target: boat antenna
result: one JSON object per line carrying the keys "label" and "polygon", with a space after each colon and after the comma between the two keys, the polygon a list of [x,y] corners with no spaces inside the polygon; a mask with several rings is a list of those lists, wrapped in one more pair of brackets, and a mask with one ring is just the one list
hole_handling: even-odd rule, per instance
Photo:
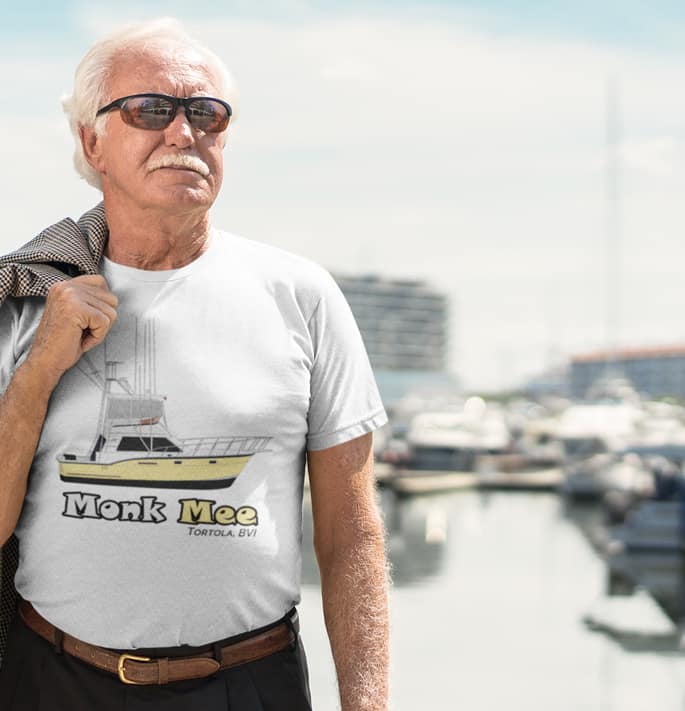
{"label": "boat antenna", "polygon": [[156,364],[156,338],[155,323],[154,318],[151,321],[151,335],[152,339],[151,356],[152,385],[152,390],[155,394],[157,391]]}
{"label": "boat antenna", "polygon": [[[99,389],[104,389],[105,383],[100,372],[98,370],[93,363],[88,353],[84,353],[76,364],[76,366],[80,372],[84,375]],[[84,362],[88,369],[83,366]]]}
{"label": "boat antenna", "polygon": [[140,385],[139,380],[138,348],[138,328],[139,324],[137,315],[134,319],[134,391],[136,395],[140,395],[139,390]]}

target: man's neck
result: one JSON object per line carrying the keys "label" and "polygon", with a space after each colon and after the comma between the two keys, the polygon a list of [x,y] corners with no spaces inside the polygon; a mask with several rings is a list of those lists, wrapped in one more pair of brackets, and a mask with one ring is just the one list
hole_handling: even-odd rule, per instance
{"label": "man's neck", "polygon": [[105,211],[110,234],[104,256],[116,263],[141,269],[152,270],[176,269],[186,265],[198,258],[207,249],[210,229],[208,213],[175,214],[169,215],[152,210],[139,213],[134,217],[130,211],[109,210],[105,201]]}

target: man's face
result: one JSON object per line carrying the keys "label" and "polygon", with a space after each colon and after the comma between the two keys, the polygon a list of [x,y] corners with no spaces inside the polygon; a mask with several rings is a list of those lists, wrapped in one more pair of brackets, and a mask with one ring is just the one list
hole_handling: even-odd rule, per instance
{"label": "man's face", "polygon": [[[159,130],[145,130],[125,124],[118,109],[109,113],[104,135],[96,137],[87,131],[84,136],[84,147],[91,163],[101,173],[104,198],[116,208],[160,209],[171,214],[207,210],[215,200],[222,183],[225,133],[204,133],[191,127],[180,106],[175,117],[167,128]],[[121,55],[115,62],[108,86],[109,101],[137,93],[158,93],[181,97],[208,95],[220,98],[217,83],[197,52],[188,47],[170,45],[152,49],[144,53],[137,52]],[[199,158],[208,168],[208,176],[194,170],[169,167],[152,169],[161,156],[185,154]],[[90,134],[91,145],[87,147]]]}

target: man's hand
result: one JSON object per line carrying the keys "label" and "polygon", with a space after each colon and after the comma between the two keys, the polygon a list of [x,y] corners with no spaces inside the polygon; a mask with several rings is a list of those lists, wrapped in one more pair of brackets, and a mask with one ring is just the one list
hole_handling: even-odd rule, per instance
{"label": "man's hand", "polygon": [[53,285],[49,291],[44,312],[35,334],[27,361],[56,384],[64,373],[76,363],[83,354],[103,341],[117,317],[116,308],[119,300],[109,289],[104,278],[99,275],[77,277]]}

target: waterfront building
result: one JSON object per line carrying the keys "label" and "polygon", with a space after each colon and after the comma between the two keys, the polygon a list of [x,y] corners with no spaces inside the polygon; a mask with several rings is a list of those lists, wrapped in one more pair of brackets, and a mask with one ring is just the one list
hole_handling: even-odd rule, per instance
{"label": "waterfront building", "polygon": [[446,372],[448,352],[448,324],[449,306],[447,296],[420,280],[382,278],[377,275],[352,276],[334,275],[352,310],[360,329],[386,407],[394,403],[413,390],[455,388],[454,379]]}
{"label": "waterfront building", "polygon": [[601,351],[577,355],[572,358],[570,372],[570,387],[572,396],[578,398],[586,396],[592,385],[603,378],[612,377],[619,377],[627,379],[636,391],[651,397],[673,397],[685,400],[685,345],[619,349],[615,351]]}

